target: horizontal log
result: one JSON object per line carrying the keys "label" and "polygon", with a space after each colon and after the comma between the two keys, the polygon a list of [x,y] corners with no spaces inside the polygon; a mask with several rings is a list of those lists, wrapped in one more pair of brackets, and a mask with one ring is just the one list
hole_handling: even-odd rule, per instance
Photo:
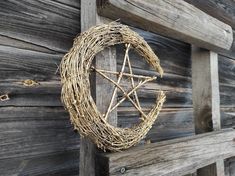
{"label": "horizontal log", "polygon": [[230,25],[234,28],[235,28],[235,2],[232,0],[194,0],[183,0],[191,4],[208,14]]}
{"label": "horizontal log", "polygon": [[151,0],[146,1],[136,0],[131,1],[125,0],[98,0],[99,14],[113,19],[121,19],[123,22],[149,31],[156,32],[163,35],[181,40],[186,42],[191,43],[197,46],[216,51],[221,50],[229,50],[232,44],[233,40],[233,35],[232,28],[228,25],[208,15],[202,11],[182,0],[177,1],[171,0],[162,1],[156,0]]}
{"label": "horizontal log", "polygon": [[155,175],[162,176],[177,176],[186,174],[191,173],[197,169],[210,164],[214,162],[218,159],[225,159],[231,157],[235,155],[235,147],[234,142],[235,132],[234,128],[220,131],[208,133],[194,136],[171,140],[161,142],[137,147],[131,149],[120,153],[99,153],[97,157],[97,162],[102,163],[102,165],[98,170],[99,174],[103,176],[110,175],[140,175],[151,176]]}
{"label": "horizontal log", "polygon": [[[230,50],[219,51],[218,53],[221,55],[234,59],[235,59],[235,41],[234,39],[231,47]],[[233,29],[233,38],[235,38],[235,32]]]}

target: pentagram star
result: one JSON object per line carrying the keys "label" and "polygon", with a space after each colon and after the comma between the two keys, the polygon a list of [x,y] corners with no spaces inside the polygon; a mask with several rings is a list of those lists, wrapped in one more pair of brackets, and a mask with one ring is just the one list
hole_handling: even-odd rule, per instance
{"label": "pentagram star", "polygon": [[[140,75],[137,75],[133,74],[133,72],[129,56],[130,44],[128,44],[127,46],[126,44],[126,49],[124,58],[122,66],[120,72],[111,71],[107,70],[97,69],[93,67],[91,68],[94,70],[98,73],[103,77],[115,85],[112,95],[110,102],[110,103],[105,114],[104,115],[104,119],[107,120],[109,114],[115,109],[124,101],[127,99],[132,103],[134,107],[138,110],[142,117],[141,116],[142,119],[147,118],[147,116],[143,111],[140,105],[139,99],[137,93],[137,89],[139,88],[147,82],[155,80],[158,77],[152,77]],[[121,81],[124,76],[130,78],[131,82],[131,90],[125,91],[123,87],[119,86]],[[113,106],[114,102],[117,92],[118,88],[123,93],[123,97],[114,105]],[[107,76],[106,74],[113,74],[117,76],[117,81],[115,81]],[[124,73],[125,69],[126,63],[129,69],[129,73]],[[140,79],[140,80],[137,85],[135,85],[134,78]],[[130,95],[134,94],[134,99],[131,98]]]}

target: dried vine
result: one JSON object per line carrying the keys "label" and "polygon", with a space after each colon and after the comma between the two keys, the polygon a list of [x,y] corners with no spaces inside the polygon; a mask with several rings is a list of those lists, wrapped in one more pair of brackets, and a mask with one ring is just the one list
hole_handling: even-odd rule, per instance
{"label": "dried vine", "polygon": [[[71,122],[81,135],[89,137],[98,147],[104,150],[117,151],[128,148],[136,144],[145,136],[152,126],[158,115],[163,103],[165,100],[165,95],[161,90],[158,96],[156,103],[150,112],[146,114],[142,111],[136,91],[138,88],[147,82],[157,78],[140,75],[134,75],[132,70],[128,52],[131,47],[136,51],[162,76],[163,72],[159,60],[147,43],[138,34],[131,30],[127,26],[114,22],[112,23],[103,25],[95,26],[84,32],[74,40],[73,46],[70,50],[64,57],[61,63],[60,67],[62,87],[62,100],[70,115]],[[126,51],[121,72],[115,72],[94,68],[91,64],[96,54],[105,48],[117,44],[126,44]],[[109,107],[104,115],[99,112],[95,103],[91,95],[89,77],[91,71],[95,71],[109,81],[115,86]],[[130,128],[121,128],[110,125],[107,121],[108,116],[112,110],[118,107],[119,104],[125,100],[127,98],[140,113],[142,120],[140,123],[134,125]],[[131,80],[132,89],[127,93],[120,85],[120,81],[123,76],[128,76]],[[123,98],[113,106],[115,95],[118,89],[124,94]],[[113,80],[106,75],[106,73],[117,75],[117,80]],[[134,78],[144,79],[138,83],[140,84],[135,85]],[[127,63],[130,73],[125,73],[124,68]],[[129,95],[134,94],[134,101]]]}

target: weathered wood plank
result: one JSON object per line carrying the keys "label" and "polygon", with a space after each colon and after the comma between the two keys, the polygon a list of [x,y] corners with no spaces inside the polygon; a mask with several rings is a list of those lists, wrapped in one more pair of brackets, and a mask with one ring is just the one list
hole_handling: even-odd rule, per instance
{"label": "weathered wood plank", "polygon": [[62,56],[61,54],[52,54],[44,53],[37,51],[28,50],[16,48],[14,47],[4,46],[0,45],[0,70],[1,76],[0,74],[1,83],[2,81],[11,80],[16,80],[21,81],[25,79],[34,79],[38,81],[51,79],[58,80],[59,80],[59,78],[57,74],[58,67],[61,60]]}
{"label": "weathered wood plank", "polygon": [[38,106],[42,106],[61,107],[62,105],[59,94],[43,94],[39,95],[31,94],[9,94],[9,100],[4,101],[0,101],[0,106],[4,107],[11,106],[29,106],[27,107],[33,106],[31,107]]}
{"label": "weathered wood plank", "polygon": [[235,74],[235,58],[226,57],[221,55],[219,55],[219,60],[218,58],[219,64],[219,76],[220,82],[221,84],[225,84],[230,85],[228,84],[235,85],[235,82],[233,78],[234,78]]}
{"label": "weathered wood plank", "polygon": [[226,160],[226,171],[225,172],[226,176],[231,176],[235,175],[235,157],[233,157]]}
{"label": "weathered wood plank", "polygon": [[232,28],[224,23],[208,15],[202,11],[182,0],[177,1],[171,0],[162,1],[154,0],[143,1],[139,0],[130,1],[126,0],[98,0],[99,6],[99,12],[100,14],[115,20],[120,18],[124,22],[130,25],[132,25],[154,32],[167,36],[181,40],[201,47],[213,50],[230,49],[231,45],[233,41],[233,37]]}
{"label": "weathered wood plank", "polygon": [[[11,100],[8,101],[0,102],[0,106],[41,106],[45,105],[52,106],[62,106],[60,99],[60,93],[61,87],[59,81],[48,81],[50,82],[38,81],[39,85],[37,85],[30,87],[24,86],[22,82],[2,82],[0,85],[0,94],[8,94]],[[157,82],[146,84],[145,86],[138,90],[138,95],[142,103],[142,107],[151,107],[155,103],[157,91],[162,90],[166,91],[167,98],[167,102],[165,103],[165,107],[192,107],[191,88],[184,88],[178,86],[187,86],[188,83],[191,87],[190,82],[186,83],[183,81],[181,81],[175,77],[159,84]],[[123,106],[128,106],[126,107],[132,106],[127,100],[120,105]],[[118,91],[118,92],[119,98],[123,94]],[[126,86],[123,81],[123,87],[127,87]],[[171,84],[170,86],[161,84]],[[36,93],[39,96],[35,96]],[[175,87],[173,86],[175,82]],[[167,78],[162,79],[166,80]]]}
{"label": "weathered wood plank", "polygon": [[187,2],[191,4],[208,14],[230,25],[234,28],[235,28],[235,2],[232,0],[194,0],[184,0]]}
{"label": "weathered wood plank", "polygon": [[46,94],[55,94],[59,95],[61,91],[61,85],[60,81],[48,80],[50,81],[41,81],[33,80],[31,81],[36,81],[35,85],[30,86],[24,85],[24,81],[28,79],[21,79],[23,80],[15,81],[4,81],[6,80],[1,81],[0,88],[0,93],[3,94],[7,94],[5,93],[12,94],[39,94],[37,95]]}
{"label": "weathered wood plank", "polygon": [[[215,18],[216,18],[230,25],[235,29],[235,2],[232,0],[190,0],[183,0],[191,4],[208,14]],[[225,51],[219,52],[221,54],[226,56],[235,58],[235,40],[234,40],[231,48],[229,51]],[[235,33],[233,30],[233,38],[235,38]]]}
{"label": "weathered wood plank", "polygon": [[[95,163],[95,158],[96,148],[92,142],[87,139],[83,138],[85,139],[81,139],[80,156],[80,165],[79,176],[92,176],[96,175],[96,168],[99,163]],[[101,113],[105,113],[108,106],[109,106],[112,94],[114,87],[108,82],[104,80],[101,76],[95,75],[93,79],[95,85],[93,84],[92,92],[96,102],[96,105]],[[81,1],[81,31],[84,31],[95,25],[100,24],[107,23],[106,19],[99,17],[97,13],[96,1],[92,0],[85,1]],[[107,70],[116,71],[116,49],[111,47],[102,51],[97,55],[95,59],[94,64],[96,68],[101,68]],[[117,125],[117,111],[113,111],[110,115],[108,119],[109,123],[115,126]]]}
{"label": "weathered wood plank", "polygon": [[[230,50],[227,50],[219,52],[218,53],[224,56],[235,59],[235,41],[234,39],[231,47]],[[235,38],[235,32],[233,29],[233,38]]]}
{"label": "weathered wood plank", "polygon": [[[183,107],[175,108],[166,108],[164,107],[159,115],[159,116],[152,128],[146,137],[146,139],[151,140],[149,141],[155,142],[169,139],[192,135],[195,133],[193,115],[193,108],[181,108]],[[118,110],[118,126],[121,127],[129,127],[133,124],[134,124],[138,122],[138,113],[134,108],[130,107],[120,107]],[[221,122],[222,128],[228,128],[235,127],[235,108],[225,108],[221,107]],[[212,130],[212,123],[208,123],[206,124],[207,128],[208,128]],[[150,109],[145,109],[147,113],[151,109],[149,108]]]}
{"label": "weathered wood plank", "polygon": [[[164,73],[169,73],[177,75],[185,76],[189,76],[191,79],[191,71],[190,50],[190,45],[186,43],[168,38],[160,35],[142,30],[135,28],[131,28],[144,38],[151,47],[158,57],[159,57],[161,61],[161,65],[164,69]],[[152,69],[148,63],[141,57],[135,52],[130,52],[130,58],[134,67],[138,68],[142,70],[147,70],[148,72]],[[119,58],[123,58],[124,50],[123,46],[121,47],[117,47],[117,61],[119,65],[121,63],[121,59]],[[154,73],[156,73],[155,70]]]}
{"label": "weathered wood plank", "polygon": [[235,107],[221,107],[221,111],[222,121],[223,128],[228,127],[235,127],[235,119],[234,121],[235,117]]}
{"label": "weathered wood plank", "polygon": [[75,133],[72,126],[69,121],[69,117],[62,107],[0,107],[0,142],[1,140],[0,160],[21,157],[34,157],[35,155],[42,156],[46,156],[55,153],[74,150],[79,150],[79,135]]}
{"label": "weathered wood plank", "polygon": [[[201,133],[211,131],[211,129],[209,129],[205,126],[207,122],[208,123],[212,122],[212,119],[219,119],[220,115],[219,108],[219,95],[218,72],[218,61],[217,54],[213,52],[203,49],[195,47],[192,47],[192,80],[193,102],[194,111],[195,125],[195,129],[197,134]],[[220,126],[220,121],[215,121],[214,127]]]}
{"label": "weathered wood plank", "polygon": [[[0,93],[3,94],[8,93],[12,97],[11,101],[1,103],[2,106],[10,106],[8,105],[17,106],[43,106],[44,104],[50,106],[61,106],[59,99],[59,91],[60,91],[58,74],[55,74],[62,55],[46,54],[36,51],[32,51],[21,49],[16,49],[12,47],[4,47],[1,51],[2,56],[0,70],[2,73],[0,76],[4,82],[0,83]],[[191,64],[189,59],[190,55],[188,49],[190,48],[188,44],[167,38],[151,33],[142,31],[144,30],[134,29],[144,37],[161,59],[161,64],[165,71],[163,79],[159,79],[152,84],[145,86],[140,92],[140,97],[143,97],[143,106],[148,106],[154,103],[155,97],[155,90],[160,88],[164,90],[168,91],[168,99],[165,105],[180,107],[183,104],[191,104],[191,72],[190,68]],[[138,74],[143,74],[152,75],[156,73],[149,66],[141,57],[133,53],[131,56],[134,72]],[[20,83],[26,79],[32,79],[41,83],[38,86],[26,88]],[[118,58],[117,63],[119,69],[123,55],[122,54],[122,48],[118,47]],[[56,101],[48,101],[47,98],[48,94],[53,94]],[[34,92],[43,96],[33,96]],[[5,59],[6,57],[10,57],[10,59]]]}
{"label": "weathered wood plank", "polygon": [[[192,84],[193,102],[194,114],[195,132],[198,134],[204,133],[213,130],[221,130],[220,107],[219,87],[218,68],[218,54],[210,51],[192,46]],[[224,166],[223,161],[219,161],[215,164],[211,165],[204,168],[200,168],[197,172],[197,175],[202,176],[206,175],[210,176],[214,176],[218,174],[222,176],[224,175]],[[208,127],[207,123],[212,123],[212,128]]]}
{"label": "weathered wood plank", "polygon": [[[194,134],[194,128],[192,114],[193,113],[192,108],[163,108],[160,113],[152,128],[147,135],[145,139],[154,142],[165,140],[167,140],[180,137],[192,135]],[[130,127],[134,124],[138,122],[139,122],[139,115],[135,108],[129,107],[120,107],[118,110],[118,126],[123,128],[126,127]],[[151,109],[145,109],[147,113]]]}
{"label": "weathered wood plank", "polygon": [[214,132],[177,139],[165,141],[161,142],[137,147],[120,153],[102,154],[99,155],[99,159],[108,167],[103,169],[103,176],[108,175],[144,175],[148,176],[153,175],[166,176],[174,175],[174,176],[186,174],[191,172],[199,168],[215,162],[215,160],[219,158],[224,159],[233,156],[235,151],[234,142],[235,131],[232,129]]}
{"label": "weathered wood plank", "polygon": [[[36,153],[40,155],[47,155],[58,150],[61,145],[65,145],[66,142],[67,149],[76,147],[77,149],[79,146],[79,135],[74,133],[72,127],[68,122],[69,117],[62,107],[58,108],[46,107],[2,107],[0,110],[0,122],[1,120],[0,128],[1,144],[9,144],[0,148],[8,150],[1,153],[1,159],[6,158],[10,158],[26,156],[32,156]],[[190,107],[182,111],[180,107],[175,109],[163,109],[159,117],[151,130],[145,138],[153,142],[191,135],[194,133],[193,127],[192,110]],[[137,113],[128,113],[128,110],[119,110],[119,124],[123,127],[136,123],[137,117]],[[222,121],[227,127],[232,126],[235,118],[229,117],[231,118],[226,118]],[[19,143],[13,141],[21,141]],[[22,144],[22,148],[18,146]]]}
{"label": "weathered wood plank", "polygon": [[[6,37],[10,39],[13,39],[31,44],[32,44],[32,47],[40,47],[48,50],[52,50],[58,52],[66,52],[71,46],[71,38],[74,38],[80,30],[79,20],[80,14],[79,2],[75,2],[74,0],[65,1],[63,0],[59,2],[57,1],[39,1],[35,0],[29,1],[24,0],[22,1],[0,1],[1,14],[0,31],[0,36]],[[28,46],[21,45],[20,47],[26,47]],[[73,3],[70,5],[68,4]]]}
{"label": "weathered wood plank", "polygon": [[[228,117],[231,116],[235,116],[233,108],[235,107],[235,94],[233,93],[231,93],[235,91],[235,78],[234,80],[235,74],[235,60],[227,57],[221,56],[219,56],[219,76],[220,86],[220,90],[221,106],[225,108],[227,107],[226,114],[228,114],[227,118]],[[232,110],[231,111],[231,112],[228,111]],[[229,114],[230,112],[230,116]]]}
{"label": "weathered wood plank", "polygon": [[79,151],[77,150],[72,150],[70,151],[56,152],[47,156],[22,157],[12,158],[8,159],[0,160],[0,172],[2,176],[24,175],[36,176],[40,175],[41,176],[47,176],[49,175],[54,176],[58,175],[63,176],[77,176],[78,174],[79,156]]}
{"label": "weathered wood plank", "polygon": [[[79,135],[75,134],[69,121],[69,117],[61,106],[60,99],[60,95],[59,77],[56,73],[57,68],[64,53],[71,47],[73,38],[79,33],[80,29],[79,21],[80,11],[80,2],[75,0],[39,1],[11,1],[7,0],[0,2],[0,83],[0,94],[9,93],[11,100],[6,102],[0,102],[0,110],[0,175],[67,175],[78,175],[79,163]],[[33,87],[24,87],[21,82],[27,79],[32,79],[38,81],[40,85]],[[20,107],[10,107],[12,106],[22,106]],[[30,107],[21,107],[23,106],[32,106]]]}
{"label": "weathered wood plank", "polygon": [[[234,121],[235,115],[235,93],[231,93],[235,91],[235,84],[234,80],[235,66],[234,57],[226,57],[219,55],[219,71],[220,91],[221,107],[221,111],[222,121],[223,127],[234,127],[235,125],[235,119]],[[229,159],[225,161],[225,174],[226,176],[230,176],[234,175],[234,159]]]}

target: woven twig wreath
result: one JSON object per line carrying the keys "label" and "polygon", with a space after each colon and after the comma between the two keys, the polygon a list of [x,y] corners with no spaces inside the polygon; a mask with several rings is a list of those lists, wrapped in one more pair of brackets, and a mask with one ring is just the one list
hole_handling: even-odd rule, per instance
{"label": "woven twig wreath", "polygon": [[[159,60],[145,40],[135,32],[131,30],[127,26],[114,22],[93,27],[86,31],[76,38],[75,38],[73,46],[63,59],[60,66],[62,86],[62,100],[70,115],[71,122],[81,135],[89,137],[100,148],[104,150],[117,151],[128,148],[136,144],[145,136],[152,126],[158,115],[163,103],[165,100],[165,95],[161,90],[158,96],[156,103],[150,112],[147,115],[141,114],[143,120],[129,128],[121,128],[110,125],[107,121],[107,113],[106,117],[98,111],[97,107],[91,95],[90,88],[89,76],[92,70],[92,61],[97,53],[110,46],[118,44],[126,44],[127,48],[126,53],[129,48],[133,48],[140,55],[162,76],[163,71],[160,65]],[[156,79],[156,77],[141,76],[146,79],[141,82],[128,93],[125,94],[127,97],[142,85],[147,82]],[[121,88],[118,81],[108,80],[115,84],[116,88],[122,89]],[[95,70],[105,76],[104,70]],[[119,75],[118,79],[121,77],[120,74],[125,76],[129,74],[124,74],[123,69]],[[134,74],[133,76],[132,71],[129,75],[133,81]],[[124,63],[129,56],[125,55]]]}

